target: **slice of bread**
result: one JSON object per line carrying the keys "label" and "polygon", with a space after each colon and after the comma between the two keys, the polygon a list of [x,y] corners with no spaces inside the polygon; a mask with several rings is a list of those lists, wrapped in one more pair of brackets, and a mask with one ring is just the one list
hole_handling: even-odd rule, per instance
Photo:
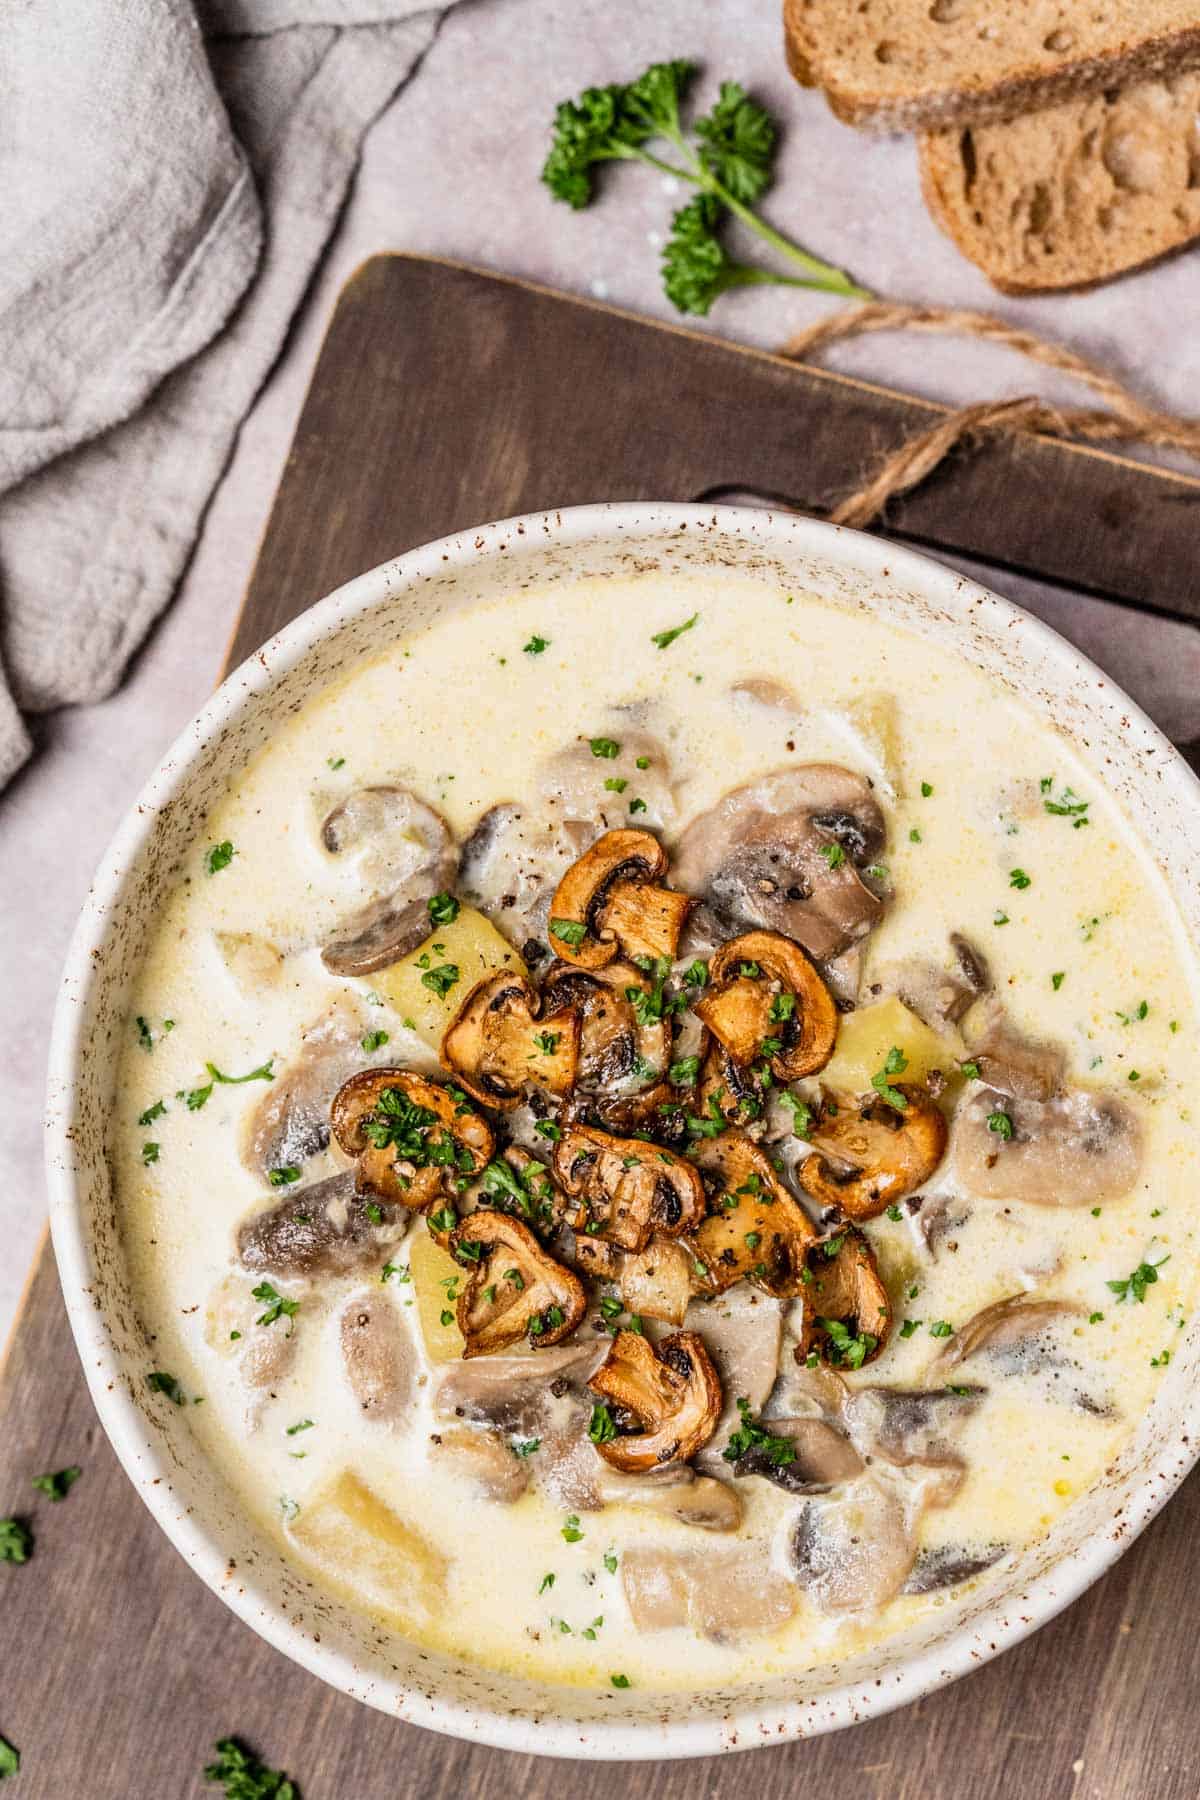
{"label": "slice of bread", "polygon": [[957,245],[1003,291],[1013,293],[1074,287],[1101,281],[1150,261],[1200,236],[1200,70],[1166,80],[1137,83],[1123,90],[1073,100],[1005,122],[962,127],[924,135],[919,142],[922,183],[928,210]]}
{"label": "slice of bread", "polygon": [[1200,63],[1200,0],[784,0],[784,22],[789,61],[799,78],[823,87],[834,112],[848,123],[877,128],[939,128],[953,123],[999,118],[1132,81],[1177,74]]}

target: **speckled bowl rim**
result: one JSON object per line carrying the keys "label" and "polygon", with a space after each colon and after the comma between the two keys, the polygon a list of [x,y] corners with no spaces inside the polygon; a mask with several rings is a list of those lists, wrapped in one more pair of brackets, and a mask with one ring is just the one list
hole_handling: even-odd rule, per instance
{"label": "speckled bowl rim", "polygon": [[109,916],[156,813],[179,793],[203,747],[289,668],[348,619],[394,598],[405,587],[495,558],[509,543],[552,541],[563,552],[626,538],[700,542],[707,532],[756,539],[771,556],[811,555],[842,570],[864,593],[904,583],[974,632],[1023,637],[1044,657],[1089,687],[1089,706],[1109,715],[1129,739],[1131,764],[1140,755],[1196,821],[1191,841],[1200,846],[1200,783],[1152,721],[1098,668],[1046,624],[947,567],[893,543],[800,516],[755,509],[637,502],[583,506],[497,522],[435,541],[355,578],[301,614],[235,670],[177,739],[121,824],[88,892],[70,947],[52,1033],[45,1140],[52,1238],[69,1317],[93,1401],[113,1448],[138,1492],[175,1548],[227,1606],[271,1644],[325,1682],[394,1716],[472,1743],[562,1757],[627,1760],[695,1757],[789,1741],[860,1722],[925,1696],[1013,1646],[1065,1608],[1114,1563],[1173,1493],[1200,1454],[1200,1392],[1195,1381],[1175,1391],[1171,1422],[1158,1451],[1129,1475],[1107,1531],[1066,1552],[1018,1591],[1002,1593],[931,1648],[920,1649],[868,1683],[848,1682],[783,1704],[754,1702],[754,1688],[738,1691],[724,1716],[671,1718],[687,1695],[664,1692],[658,1719],[596,1721],[571,1717],[571,1688],[554,1688],[555,1718],[533,1705],[528,1716],[457,1703],[363,1670],[350,1656],[294,1627],[276,1601],[249,1580],[231,1591],[223,1553],[201,1519],[171,1502],[161,1445],[121,1379],[122,1368],[93,1288],[95,1274],[72,1143],[72,1101],[80,1076],[86,999]]}

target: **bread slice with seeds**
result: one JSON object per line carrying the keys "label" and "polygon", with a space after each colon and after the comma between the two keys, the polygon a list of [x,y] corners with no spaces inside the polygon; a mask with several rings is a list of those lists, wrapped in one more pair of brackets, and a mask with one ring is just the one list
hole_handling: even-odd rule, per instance
{"label": "bread slice with seeds", "polygon": [[784,0],[785,35],[790,63],[800,79],[823,87],[835,113],[849,124],[881,128],[940,128],[954,123],[1002,118],[1088,93],[1179,73],[1200,64],[1200,0],[1024,0],[838,0]]}
{"label": "bread slice with seeds", "polygon": [[926,134],[920,140],[921,177],[927,207],[942,228],[999,289],[1012,293],[1068,288],[1099,282],[1149,262],[1200,237],[1200,71],[1070,101],[1005,122],[962,127]]}

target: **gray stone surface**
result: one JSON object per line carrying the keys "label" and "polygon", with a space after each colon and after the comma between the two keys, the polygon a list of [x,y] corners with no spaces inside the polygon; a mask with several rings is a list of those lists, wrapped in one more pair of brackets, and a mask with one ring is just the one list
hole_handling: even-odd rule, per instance
{"label": "gray stone surface", "polygon": [[[123,690],[102,706],[42,720],[40,754],[0,803],[4,1108],[0,1131],[0,1341],[5,1334],[44,1215],[39,1122],[49,1019],[65,947],[92,869],[132,795],[215,681],[317,349],[340,285],[365,256],[391,248],[451,255],[665,318],[655,256],[676,198],[665,179],[636,168],[614,170],[603,202],[580,216],[553,205],[535,180],[554,103],[586,85],[635,73],[649,59],[691,54],[709,70],[702,93],[724,75],[744,80],[773,105],[788,127],[771,214],[779,225],[889,297],[986,307],[1055,335],[1125,373],[1149,399],[1184,410],[1200,411],[1200,333],[1195,332],[1196,252],[1090,294],[1020,302],[1000,298],[929,222],[920,203],[913,144],[907,138],[863,138],[836,123],[819,96],[796,89],[783,68],[775,0],[656,0],[478,0],[451,13],[415,81],[371,133],[354,197],[286,351],[246,423],[177,601],[140,656]],[[1049,620],[1106,668],[1177,739],[1200,739],[1200,632],[998,574],[990,583]],[[838,352],[836,366],[949,402],[1028,391],[1033,375],[1011,354],[951,340],[880,338]],[[782,288],[730,295],[703,330],[773,346],[831,302]]]}

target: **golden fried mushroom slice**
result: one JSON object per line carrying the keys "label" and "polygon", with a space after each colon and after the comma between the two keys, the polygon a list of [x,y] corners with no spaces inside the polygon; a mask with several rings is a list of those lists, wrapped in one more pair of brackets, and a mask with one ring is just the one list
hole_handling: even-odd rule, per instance
{"label": "golden fried mushroom slice", "polygon": [[705,1178],[709,1214],[690,1240],[698,1265],[695,1282],[699,1292],[723,1292],[744,1278],[778,1298],[803,1293],[807,1253],[818,1236],[802,1206],[783,1184],[763,1150],[743,1132],[733,1127],[698,1145],[693,1155]]}
{"label": "golden fried mushroom slice", "polygon": [[337,1144],[357,1162],[357,1189],[424,1212],[450,1190],[452,1181],[479,1173],[491,1159],[495,1141],[488,1125],[456,1092],[396,1067],[361,1071],[342,1085],[331,1104],[331,1125]]}
{"label": "golden fried mushroom slice", "polygon": [[838,1015],[834,1000],[816,968],[796,942],[779,933],[755,930],[725,942],[710,961],[710,985],[693,1009],[728,1054],[739,1065],[765,1060],[778,1081],[787,1082],[818,1072],[831,1058],[837,1034]]}
{"label": "golden fried mushroom slice", "polygon": [[450,1237],[450,1248],[457,1261],[471,1266],[456,1304],[458,1326],[465,1340],[463,1355],[467,1359],[508,1350],[526,1338],[535,1349],[557,1344],[577,1328],[586,1310],[586,1292],[577,1277],[550,1257],[530,1230],[518,1220],[506,1214],[481,1208],[464,1220]]}
{"label": "golden fried mushroom slice", "polygon": [[602,968],[619,957],[675,958],[682,929],[694,901],[687,895],[656,885],[669,866],[667,856],[656,838],[646,831],[619,829],[604,833],[568,870],[559,883],[551,905],[549,931],[552,946],[562,959],[586,969]]}
{"label": "golden fried mushroom slice", "polygon": [[796,1173],[803,1188],[820,1206],[837,1208],[855,1220],[870,1219],[911,1192],[931,1176],[944,1155],[947,1139],[946,1121],[937,1106],[917,1087],[899,1084],[889,1090],[904,1104],[902,1108],[881,1098],[859,1098],[838,1094],[831,1109],[827,1098],[823,1116],[810,1133],[815,1152],[803,1160]]}
{"label": "golden fried mushroom slice", "polygon": [[814,1356],[839,1368],[860,1368],[878,1356],[887,1341],[892,1321],[891,1302],[865,1235],[849,1225],[809,1246],[803,1290],[803,1324],[795,1355],[802,1363]]}
{"label": "golden fried mushroom slice", "polygon": [[649,1117],[659,1105],[671,1103],[673,1091],[667,1077],[672,1051],[671,1023],[661,1010],[661,991],[650,977],[633,964],[619,959],[598,970],[583,970],[560,962],[549,971],[542,988],[543,1006],[573,1007],[579,1016],[580,1036],[576,1086],[603,1123],[619,1128]]}
{"label": "golden fried mushroom slice", "polygon": [[713,1435],[722,1407],[720,1380],[700,1336],[692,1332],[675,1332],[654,1346],[638,1332],[618,1331],[604,1362],[590,1379],[590,1387],[607,1403],[613,1435],[606,1438],[604,1426],[591,1432],[600,1454],[611,1466],[626,1473],[642,1473],[676,1462],[687,1462]]}
{"label": "golden fried mushroom slice", "polygon": [[524,975],[502,971],[484,978],[472,988],[442,1038],[440,1057],[470,1095],[482,1103],[505,1110],[517,1107],[529,1083],[559,1097],[569,1093],[575,1083],[580,1041],[580,1018],[569,1006],[543,1016],[543,1003]]}
{"label": "golden fried mushroom slice", "polygon": [[599,1236],[630,1252],[644,1249],[653,1234],[674,1238],[697,1228],[705,1211],[704,1187],[698,1172],[690,1162],[644,1139],[619,1137],[575,1122],[565,1126],[553,1156],[553,1172],[575,1206],[565,1219],[577,1233]]}
{"label": "golden fried mushroom slice", "polygon": [[678,1326],[683,1323],[695,1284],[695,1260],[690,1249],[678,1240],[653,1237],[643,1251],[624,1251],[598,1237],[579,1234],[575,1243],[575,1267],[593,1280],[614,1282],[619,1290],[623,1309],[633,1315],[659,1320]]}

